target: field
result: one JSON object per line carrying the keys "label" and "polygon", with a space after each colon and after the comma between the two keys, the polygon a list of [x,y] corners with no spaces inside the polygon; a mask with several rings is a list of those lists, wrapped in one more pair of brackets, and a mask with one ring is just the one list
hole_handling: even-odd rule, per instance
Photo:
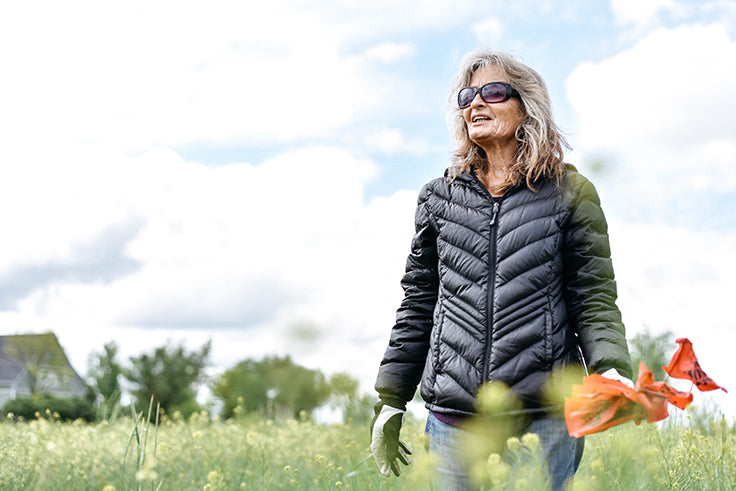
{"label": "field", "polygon": [[[75,489],[112,490],[145,489],[178,490],[182,489],[205,490],[248,489],[280,490],[297,488],[315,490],[349,489],[402,490],[431,489],[432,457],[424,451],[423,421],[408,417],[402,436],[414,450],[413,462],[399,478],[384,478],[377,470],[370,454],[367,427],[346,425],[319,425],[307,419],[274,421],[243,417],[235,420],[219,421],[199,412],[187,420],[180,417],[165,418],[156,425],[123,417],[109,423],[60,422],[49,413],[29,422],[16,422],[6,419],[0,423],[0,489],[71,490]],[[658,424],[636,426],[630,423],[587,438],[585,456],[575,481],[575,490],[625,489],[668,490],[674,489],[729,490],[736,488],[735,430],[721,417],[711,417],[689,412]],[[532,468],[516,472],[494,455],[474,468],[485,489],[540,489],[541,475]],[[513,443],[517,449],[534,453],[534,438],[524,438]]]}

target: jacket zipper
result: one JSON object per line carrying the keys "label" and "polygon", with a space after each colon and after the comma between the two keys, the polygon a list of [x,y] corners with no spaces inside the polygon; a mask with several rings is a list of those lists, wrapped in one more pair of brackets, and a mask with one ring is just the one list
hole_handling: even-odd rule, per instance
{"label": "jacket zipper", "polygon": [[494,298],[496,269],[497,229],[496,222],[500,206],[500,198],[492,198],[493,202],[492,214],[490,222],[489,263],[488,294],[487,317],[486,340],[486,350],[483,371],[483,379],[490,382],[490,366],[492,346],[493,317],[494,311]]}

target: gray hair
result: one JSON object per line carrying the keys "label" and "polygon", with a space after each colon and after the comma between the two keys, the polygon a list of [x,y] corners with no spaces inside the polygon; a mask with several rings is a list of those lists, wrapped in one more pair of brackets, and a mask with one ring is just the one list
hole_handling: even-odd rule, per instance
{"label": "gray hair", "polygon": [[549,94],[545,82],[539,74],[509,53],[485,49],[481,49],[469,53],[463,58],[453,86],[450,102],[454,107],[449,116],[452,138],[456,145],[451,174],[453,178],[460,172],[487,172],[488,163],[485,152],[469,138],[467,127],[463,117],[463,110],[458,107],[455,101],[459,89],[469,85],[472,76],[476,70],[492,65],[496,66],[506,75],[509,84],[519,92],[523,117],[523,122],[516,128],[516,136],[518,143],[514,162],[509,170],[508,181],[504,189],[517,185],[523,181],[533,190],[532,183],[543,177],[559,179],[564,171],[563,156],[563,148],[571,148],[553,120]]}

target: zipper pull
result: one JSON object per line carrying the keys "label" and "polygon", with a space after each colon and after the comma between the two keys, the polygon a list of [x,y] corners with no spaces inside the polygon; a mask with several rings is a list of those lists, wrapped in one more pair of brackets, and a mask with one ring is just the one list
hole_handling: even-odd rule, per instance
{"label": "zipper pull", "polygon": [[492,212],[492,215],[490,223],[491,226],[494,226],[496,222],[497,215],[499,210],[499,201],[495,200],[494,201]]}

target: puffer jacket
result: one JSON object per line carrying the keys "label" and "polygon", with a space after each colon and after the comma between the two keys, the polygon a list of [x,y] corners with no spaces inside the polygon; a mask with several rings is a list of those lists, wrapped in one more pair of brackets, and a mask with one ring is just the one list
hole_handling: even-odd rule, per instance
{"label": "puffer jacket", "polygon": [[620,313],[615,303],[617,296],[604,215],[594,186],[569,164],[560,183],[545,179],[534,184],[534,191],[523,185],[508,190],[502,198],[494,199],[475,175],[461,172],[453,181],[446,176],[430,182],[420,191],[415,221],[416,230],[402,283],[405,292],[375,386],[383,402],[401,408],[412,398],[421,379],[421,395],[430,411],[459,415],[475,414],[477,391],[484,382],[502,380],[521,401],[525,411],[550,410],[549,402],[542,398],[547,380],[561,368],[585,364],[590,372],[601,373],[612,367],[631,378],[631,364]]}

